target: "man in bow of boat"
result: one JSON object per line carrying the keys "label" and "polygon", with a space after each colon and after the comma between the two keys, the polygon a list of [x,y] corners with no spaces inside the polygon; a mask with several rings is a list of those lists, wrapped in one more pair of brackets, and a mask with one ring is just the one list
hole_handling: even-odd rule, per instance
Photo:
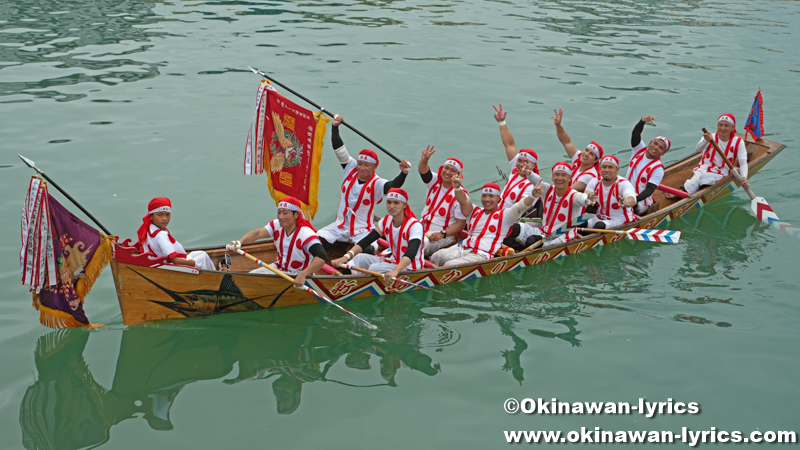
{"label": "man in bow of boat", "polygon": [[167,228],[171,219],[171,200],[166,197],[155,197],[148,203],[148,213],[142,218],[142,224],[137,232],[138,240],[136,246],[142,253],[151,252],[160,257],[166,257],[170,263],[195,267],[204,270],[217,270],[207,253],[203,251],[193,251],[187,255],[185,249],[170,233]]}
{"label": "man in bow of boat", "polygon": [[[318,233],[324,246],[328,247],[336,242],[357,243],[367,235],[374,226],[373,212],[376,204],[381,202],[392,187],[400,188],[404,183],[407,174],[411,165],[407,160],[403,160],[400,164],[401,173],[392,181],[381,178],[374,173],[379,163],[378,156],[373,150],[365,149],[359,153],[357,159],[352,158],[349,154],[339,133],[339,126],[343,121],[342,116],[336,115],[332,123],[332,142],[336,156],[342,166],[344,173],[344,180],[341,188],[339,205],[335,222],[320,229]],[[364,251],[372,253],[378,247],[374,243],[370,248]]]}
{"label": "man in bow of boat", "polygon": [[[465,228],[468,215],[463,213],[462,206],[456,199],[453,178],[463,179],[463,163],[455,158],[448,158],[439,168],[437,174],[433,174],[429,166],[429,160],[436,151],[433,145],[428,145],[422,152],[422,156],[418,167],[421,177],[427,188],[424,208],[421,221],[425,232],[424,256],[429,257],[436,251],[449,245],[454,241],[456,235]],[[465,189],[460,186],[460,191]]]}
{"label": "man in bow of boat", "polygon": [[694,170],[694,176],[682,185],[687,193],[692,194],[705,187],[715,184],[730,173],[730,169],[715,150],[711,141],[714,140],[723,151],[727,159],[738,169],[743,180],[742,187],[749,188],[747,180],[748,171],[746,146],[744,140],[736,136],[735,117],[731,114],[723,114],[718,118],[717,133],[705,133],[696,146],[696,152],[703,154],[699,164]]}
{"label": "man in bow of boat", "polygon": [[586,192],[595,192],[595,205],[587,207],[587,212],[595,212],[595,216],[588,220],[588,228],[607,229],[612,228],[635,220],[634,213],[632,208],[636,203],[636,191],[632,184],[626,179],[618,175],[619,167],[619,159],[612,155],[606,155],[600,161],[600,172],[602,179],[590,181],[586,188]]}
{"label": "man in bow of boat", "polygon": [[658,209],[658,205],[654,203],[652,195],[664,177],[664,169],[660,159],[671,147],[671,141],[662,135],[656,136],[646,146],[640,137],[646,123],[654,124],[657,118],[656,116],[648,115],[643,117],[634,128],[631,137],[632,155],[625,178],[631,181],[637,193],[637,204],[633,207],[636,214],[645,215]]}
{"label": "man in bow of boat", "polygon": [[[271,265],[277,269],[295,277],[294,286],[299,287],[304,286],[306,277],[321,269],[327,260],[327,256],[316,231],[308,220],[303,217],[300,201],[293,197],[285,197],[279,201],[277,212],[277,218],[261,228],[247,232],[239,241],[233,241],[228,244],[227,248],[232,250],[261,239],[273,238],[277,254],[277,261]],[[272,272],[262,266],[249,273],[271,274]]]}
{"label": "man in bow of boat", "polygon": [[531,198],[542,198],[544,211],[541,227],[535,227],[530,223],[522,224],[520,233],[516,240],[523,243],[528,247],[544,239],[546,245],[552,245],[564,243],[576,238],[578,235],[576,231],[572,229],[565,233],[558,236],[553,235],[557,230],[565,228],[574,228],[577,224],[572,223],[574,219],[580,216],[584,207],[595,203],[595,194],[592,190],[585,193],[578,192],[570,187],[572,176],[572,168],[567,163],[559,162],[552,167],[552,185],[541,180],[535,185],[531,193]]}
{"label": "man in bow of boat", "polygon": [[584,192],[588,184],[592,180],[601,179],[599,168],[600,162],[604,155],[603,149],[597,142],[593,141],[582,151],[578,151],[577,147],[573,144],[570,137],[562,125],[563,109],[559,108],[558,110],[554,110],[555,115],[550,119],[553,119],[559,141],[561,142],[571,160],[572,179],[571,180],[571,188],[579,192]]}
{"label": "man in bow of boat", "polygon": [[[407,268],[411,270],[417,270],[423,268],[423,242],[424,234],[422,224],[418,221],[408,205],[408,195],[405,190],[398,188],[393,188],[386,194],[386,206],[388,214],[379,221],[368,235],[356,244],[342,257],[332,261],[332,266],[339,267],[343,264],[350,264],[355,267],[383,273],[385,282],[391,282],[399,273]],[[385,237],[389,245],[390,255],[386,257],[378,256],[362,253],[362,249],[368,247],[380,237]]]}
{"label": "man in bow of boat", "polygon": [[[497,183],[486,183],[481,190],[481,198],[482,208],[474,207],[464,192],[457,189],[456,194],[459,203],[465,208],[461,211],[468,212],[469,233],[467,238],[458,245],[442,249],[431,255],[431,261],[437,266],[448,266],[480,261],[492,258],[500,249],[504,239],[508,239],[515,224],[529,207],[533,204],[535,199],[531,196],[527,196],[515,203],[511,208],[500,208],[501,191]],[[530,170],[523,167],[519,174],[528,177],[532,176]],[[460,179],[454,178],[454,184],[460,188]]]}
{"label": "man in bow of boat", "polygon": [[[537,164],[538,156],[535,151],[528,149],[523,149],[518,151],[513,137],[509,130],[505,120],[509,111],[503,111],[501,102],[498,107],[493,105],[495,112],[494,117],[499,125],[502,142],[505,148],[506,156],[509,162],[511,169],[511,174],[508,178],[501,194],[500,208],[509,208],[522,199],[529,196],[534,184],[540,179]],[[522,171],[529,173],[533,172],[533,182],[530,181],[527,176],[520,175]]]}

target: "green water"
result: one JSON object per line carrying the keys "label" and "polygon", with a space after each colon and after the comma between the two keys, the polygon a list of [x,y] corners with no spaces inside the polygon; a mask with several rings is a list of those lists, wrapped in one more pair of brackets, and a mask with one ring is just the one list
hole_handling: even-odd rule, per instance
{"label": "green water", "polygon": [[[148,200],[166,194],[174,202],[171,230],[186,247],[222,244],[275,217],[264,178],[241,175],[245,140],[259,79],[246,68],[256,66],[344,118],[394,153],[416,163],[426,143],[437,145],[436,165],[449,155],[465,161],[467,188],[496,178],[494,164],[507,167],[491,105],[502,101],[518,145],[536,149],[543,169],[566,157],[549,120],[554,107],[565,108],[564,126],[578,145],[596,139],[610,154],[627,155],[631,127],[646,113],[658,116],[657,128],[645,128],[646,135],[666,134],[674,144],[665,161],[682,159],[721,112],[732,112],[741,131],[755,93],[763,89],[766,137],[790,146],[750,181],[756,194],[765,197],[784,221],[800,225],[800,196],[791,183],[800,167],[793,154],[797,135],[800,4],[793,1],[464,1],[442,2],[360,1],[77,2],[29,0],[0,3],[0,231],[0,285],[5,313],[0,318],[0,448],[83,448],[103,443],[103,448],[506,448],[503,430],[654,430],[799,431],[797,257],[800,241],[755,222],[743,191],[667,225],[684,233],[679,246],[623,242],[525,270],[446,286],[444,295],[421,292],[347,302],[346,307],[380,326],[370,333],[330,306],[318,305],[125,328],[109,270],[96,284],[84,307],[90,319],[107,325],[100,331],[52,331],[42,326],[18,277],[19,214],[31,172],[18,161],[17,152],[31,158],[115,234],[132,238]],[[700,403],[700,414],[508,415],[502,403],[511,397],[580,402],[680,401]],[[341,172],[328,144],[322,161],[319,226],[333,221]],[[425,188],[413,172],[405,186],[419,212]],[[341,134],[351,151],[370,145],[346,130]],[[397,165],[384,156],[378,173],[393,178]]]}

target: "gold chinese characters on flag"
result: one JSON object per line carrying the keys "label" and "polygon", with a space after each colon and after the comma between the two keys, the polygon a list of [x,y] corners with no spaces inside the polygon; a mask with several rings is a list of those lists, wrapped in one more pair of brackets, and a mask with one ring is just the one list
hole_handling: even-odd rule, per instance
{"label": "gold chinese characters on flag", "polygon": [[255,113],[247,139],[244,167],[244,174],[255,175],[267,172],[270,194],[277,204],[280,199],[287,196],[295,197],[301,202],[304,215],[312,220],[318,208],[319,168],[326,129],[329,119],[320,112],[312,112],[283,97],[268,82],[262,82],[258,89]]}

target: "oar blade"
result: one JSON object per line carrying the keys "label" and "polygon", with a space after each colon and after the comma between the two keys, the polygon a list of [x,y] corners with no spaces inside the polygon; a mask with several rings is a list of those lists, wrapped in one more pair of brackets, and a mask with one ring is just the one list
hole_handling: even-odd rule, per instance
{"label": "oar blade", "polygon": [[794,237],[800,237],[800,228],[799,228],[780,220],[763,197],[756,197],[752,200],[751,207],[758,219],[777,229]]}
{"label": "oar blade", "polygon": [[632,240],[652,242],[676,244],[680,242],[681,233],[680,231],[647,229],[634,229],[626,233],[627,237]]}

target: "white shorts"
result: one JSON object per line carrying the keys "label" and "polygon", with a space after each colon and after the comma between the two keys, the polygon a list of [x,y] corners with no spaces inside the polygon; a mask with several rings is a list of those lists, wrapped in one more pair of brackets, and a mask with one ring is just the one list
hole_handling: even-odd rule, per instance
{"label": "white shorts", "polygon": [[587,228],[593,228],[599,222],[604,222],[606,229],[609,229],[623,224],[626,222],[623,220],[615,220],[607,219],[609,220],[600,219],[595,216],[588,220]]}
{"label": "white shorts", "polygon": [[195,268],[203,270],[216,271],[217,269],[206,252],[204,251],[192,251],[187,255],[187,259],[195,260]]}
{"label": "white shorts", "polygon": [[687,193],[692,194],[700,190],[700,186],[715,184],[722,179],[724,175],[705,172],[696,169],[692,178],[684,182],[684,189]]}
{"label": "white shorts", "polygon": [[424,237],[424,256],[429,259],[435,252],[451,244],[454,240],[454,236],[450,236],[436,241],[431,241],[426,237]]}
{"label": "white shorts", "polygon": [[439,267],[456,265],[489,259],[489,257],[481,253],[475,253],[460,246],[454,246],[441,249],[433,254],[430,259],[432,263]]}
{"label": "white shorts", "polygon": [[[352,235],[349,234],[349,230],[345,227],[339,228],[335,223],[324,227],[317,232],[317,236],[322,239],[323,239],[329,243],[342,242],[356,244],[370,233],[370,231],[365,231]],[[377,249],[377,243],[372,243],[373,249]]]}
{"label": "white shorts", "polygon": [[360,253],[352,260],[352,264],[356,267],[382,273],[388,272],[394,269],[397,265],[393,263],[386,262],[384,257]]}

